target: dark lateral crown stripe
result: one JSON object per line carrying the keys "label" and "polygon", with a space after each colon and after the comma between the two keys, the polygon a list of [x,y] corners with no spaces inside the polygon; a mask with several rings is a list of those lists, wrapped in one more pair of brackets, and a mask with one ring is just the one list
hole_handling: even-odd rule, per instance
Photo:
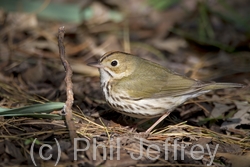
{"label": "dark lateral crown stripe", "polygon": [[120,54],[132,55],[130,54],[125,52],[119,51],[111,51],[109,52],[108,52],[105,54],[100,58],[100,62],[101,62],[106,58],[110,56],[115,53],[119,53],[117,54],[121,53]]}

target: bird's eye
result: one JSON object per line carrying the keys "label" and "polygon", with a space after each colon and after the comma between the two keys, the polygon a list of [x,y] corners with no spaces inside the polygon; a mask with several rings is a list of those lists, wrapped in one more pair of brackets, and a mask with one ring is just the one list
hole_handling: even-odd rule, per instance
{"label": "bird's eye", "polygon": [[113,60],[111,63],[111,65],[115,67],[115,65],[116,67],[118,63],[117,60]]}

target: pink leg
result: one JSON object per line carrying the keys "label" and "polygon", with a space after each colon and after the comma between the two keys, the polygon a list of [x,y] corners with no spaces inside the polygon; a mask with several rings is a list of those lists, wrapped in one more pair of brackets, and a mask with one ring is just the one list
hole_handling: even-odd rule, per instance
{"label": "pink leg", "polygon": [[151,119],[153,118],[146,118],[142,120],[137,123],[136,126],[138,126],[150,120]]}
{"label": "pink leg", "polygon": [[135,132],[136,131],[138,126],[151,119],[152,118],[146,118],[144,119],[139,121],[137,124],[133,125],[131,130],[129,131],[131,132]]}
{"label": "pink leg", "polygon": [[149,127],[145,133],[148,134],[162,121],[163,120],[171,113],[169,112],[166,113],[159,118],[150,128]]}

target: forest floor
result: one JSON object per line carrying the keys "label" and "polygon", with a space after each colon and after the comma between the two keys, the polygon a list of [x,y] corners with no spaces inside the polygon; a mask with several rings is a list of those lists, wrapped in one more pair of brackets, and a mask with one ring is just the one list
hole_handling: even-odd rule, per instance
{"label": "forest floor", "polygon": [[[16,11],[10,11],[9,6],[0,2],[0,30],[0,135],[0,166],[120,166],[216,166],[249,167],[250,160],[250,31],[249,6],[247,0],[235,1],[231,0],[209,1],[165,1],[171,4],[151,0],[123,1],[104,0],[106,1],[94,1],[63,3],[44,1],[39,8],[31,9],[32,13],[26,13],[24,6],[32,7],[28,1],[23,4],[15,3]],[[105,53],[114,50],[128,52],[155,62],[163,66],[186,76],[204,81],[227,82],[245,84],[244,88],[236,88],[213,91],[188,101],[176,109],[159,125],[148,135],[142,134],[156,119],[146,122],[133,131],[132,127],[140,120],[117,113],[108,106],[102,94],[98,70],[86,65],[91,62],[96,61]],[[65,70],[59,55],[58,40],[58,30],[63,25],[65,29],[64,40],[66,58],[73,71],[73,76],[67,76],[71,81],[65,82]],[[70,83],[73,83],[73,95],[74,101],[69,101]],[[72,10],[76,12],[63,12],[58,8]],[[66,20],[71,17],[76,20]]]}

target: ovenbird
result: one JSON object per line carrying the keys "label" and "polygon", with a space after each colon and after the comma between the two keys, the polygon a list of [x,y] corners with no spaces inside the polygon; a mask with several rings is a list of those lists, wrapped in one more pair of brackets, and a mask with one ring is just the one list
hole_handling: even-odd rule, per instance
{"label": "ovenbird", "polygon": [[189,99],[199,96],[212,90],[233,87],[242,87],[242,84],[232,83],[204,83],[200,81],[183,76],[152,62],[125,52],[113,51],[105,54],[100,58],[98,62],[88,64],[88,65],[99,68],[101,84],[101,87],[107,102],[116,111],[129,116],[139,118],[146,118],[161,117],[145,132],[148,133],[158,124],[170,114],[175,108]]}

